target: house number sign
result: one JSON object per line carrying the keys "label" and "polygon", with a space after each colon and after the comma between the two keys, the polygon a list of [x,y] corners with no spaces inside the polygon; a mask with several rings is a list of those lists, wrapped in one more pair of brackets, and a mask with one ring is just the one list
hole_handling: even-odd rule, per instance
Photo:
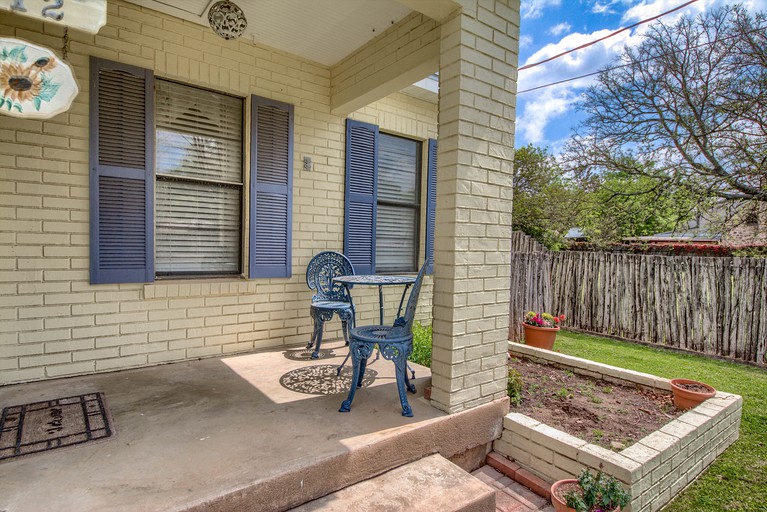
{"label": "house number sign", "polygon": [[0,9],[41,20],[55,23],[94,34],[106,23],[106,0],[0,0]]}

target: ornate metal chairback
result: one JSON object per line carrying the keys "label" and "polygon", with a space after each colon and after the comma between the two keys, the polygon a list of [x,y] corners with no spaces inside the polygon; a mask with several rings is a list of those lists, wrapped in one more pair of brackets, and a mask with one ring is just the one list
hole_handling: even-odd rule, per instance
{"label": "ornate metal chairback", "polygon": [[353,265],[343,254],[333,251],[325,251],[319,253],[312,258],[307,268],[306,277],[307,284],[309,288],[316,291],[311,300],[321,300],[350,301],[345,288],[342,284],[333,282],[333,278],[342,275],[354,275],[354,270]]}
{"label": "ornate metal chairback", "polygon": [[405,336],[410,335],[417,307],[418,300],[427,264],[425,261],[417,276],[416,280],[412,286],[406,307],[402,315],[395,320],[393,327],[386,338]]}

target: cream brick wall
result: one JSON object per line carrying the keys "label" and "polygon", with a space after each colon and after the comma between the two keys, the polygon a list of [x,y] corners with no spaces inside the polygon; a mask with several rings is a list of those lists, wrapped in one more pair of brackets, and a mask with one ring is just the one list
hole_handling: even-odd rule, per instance
{"label": "cream brick wall", "polygon": [[[111,370],[306,343],[310,335],[309,294],[304,277],[306,265],[317,251],[343,249],[345,118],[330,114],[331,70],[309,61],[245,41],[225,41],[204,27],[117,0],[109,0],[107,25],[95,36],[71,30],[68,60],[75,70],[81,91],[70,110],[50,120],[22,120],[0,115],[0,384]],[[244,97],[255,94],[295,105],[293,277],[288,279],[164,280],[149,284],[89,285],[88,94],[89,59],[91,55],[152,69],[156,75]],[[355,112],[353,118],[378,124],[382,130],[423,140],[437,135],[437,106],[396,93]],[[61,51],[63,32],[62,28],[4,12],[0,12],[0,35],[22,38]],[[378,301],[374,289],[355,288],[359,322],[376,322]],[[422,292],[419,317],[429,323],[431,314],[431,279]],[[330,322],[324,339],[340,337],[339,321]],[[302,171],[302,157],[312,157],[313,171]],[[388,290],[387,296],[394,301],[397,290]],[[389,30],[396,34],[403,29],[398,24]]]}
{"label": "cream brick wall", "polygon": [[438,194],[435,263],[432,383],[432,404],[448,412],[455,412],[504,397],[506,393],[506,358],[508,326],[512,183],[517,55],[515,50],[519,35],[519,0],[465,0],[461,11],[441,24],[441,35]]}

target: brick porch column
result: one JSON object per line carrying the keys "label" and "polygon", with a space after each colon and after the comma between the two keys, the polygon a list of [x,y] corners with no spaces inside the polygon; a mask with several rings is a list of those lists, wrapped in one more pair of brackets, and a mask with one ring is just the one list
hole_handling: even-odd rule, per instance
{"label": "brick porch column", "polygon": [[506,361],[509,314],[510,253],[515,104],[520,10],[520,0],[461,0],[463,9],[444,22],[441,33],[440,66],[438,174],[433,312],[432,404],[442,410],[453,413],[506,396]]}

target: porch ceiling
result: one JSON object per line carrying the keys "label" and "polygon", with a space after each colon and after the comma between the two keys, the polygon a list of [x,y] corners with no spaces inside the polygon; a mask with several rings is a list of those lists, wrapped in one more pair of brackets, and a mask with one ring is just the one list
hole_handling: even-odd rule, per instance
{"label": "porch ceiling", "polygon": [[[244,11],[249,25],[243,37],[251,39],[256,43],[281,50],[327,66],[333,65],[411,13],[411,6],[417,6],[419,1],[375,0],[322,0],[300,1],[272,0],[235,0],[236,4]],[[149,8],[206,26],[208,9],[217,0],[127,0],[132,3]],[[426,1],[425,8],[432,4]],[[431,15],[439,15],[438,10]]]}

